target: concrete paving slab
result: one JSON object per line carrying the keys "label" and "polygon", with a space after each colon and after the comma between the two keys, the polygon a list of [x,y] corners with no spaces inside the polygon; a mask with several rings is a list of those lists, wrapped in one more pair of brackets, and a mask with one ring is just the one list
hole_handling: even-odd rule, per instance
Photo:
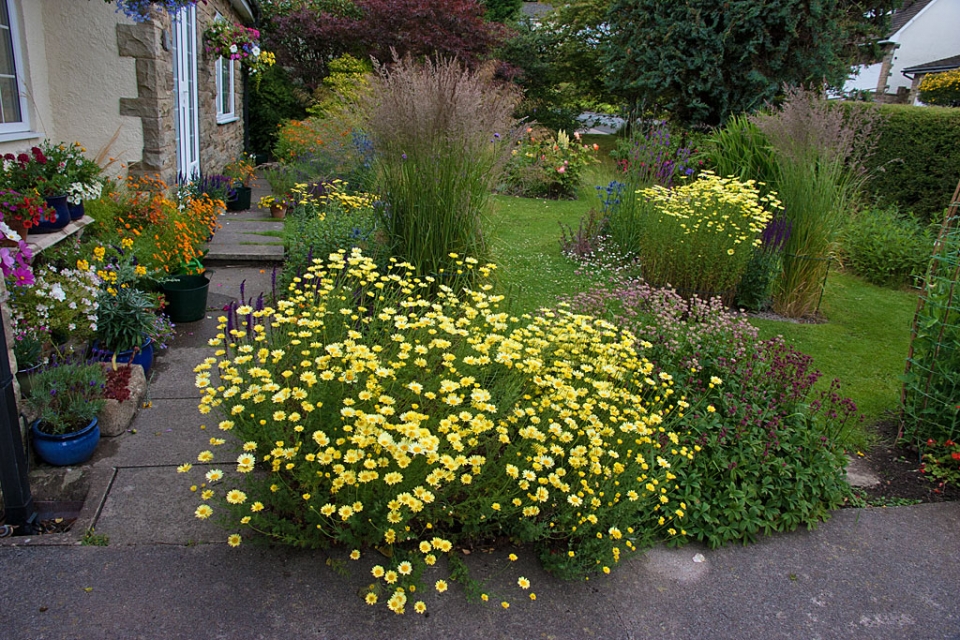
{"label": "concrete paving slab", "polygon": [[[624,563],[612,575],[567,583],[546,575],[536,566],[532,549],[520,549],[517,564],[505,559],[509,550],[466,556],[472,576],[485,582],[493,603],[467,603],[458,584],[447,594],[417,593],[427,604],[430,617],[396,616],[381,606],[367,607],[357,595],[370,583],[369,566],[383,560],[375,552],[345,566],[348,576],[337,575],[323,552],[244,545],[234,550],[222,542],[192,546],[122,544],[111,537],[109,547],[0,547],[0,572],[9,578],[0,582],[0,621],[5,639],[85,637],[326,638],[446,638],[660,639],[664,638],[874,640],[957,639],[960,624],[956,595],[960,590],[960,567],[953,532],[960,523],[960,504],[842,511],[816,531],[771,536],[754,545],[712,550],[693,547],[677,550],[658,549]],[[538,600],[531,602],[515,583],[518,574],[530,579]],[[438,565],[425,575],[428,582],[445,576],[446,570]],[[158,478],[130,476],[130,482],[149,484]],[[503,598],[512,604],[506,611],[496,605]],[[162,525],[144,526],[144,532],[162,530]],[[688,571],[690,563],[705,567]]]}
{"label": "concrete paving slab", "polygon": [[183,474],[178,474],[174,466],[152,467],[119,469],[95,525],[96,534],[109,536],[110,545],[165,544],[183,545],[218,542],[225,542],[228,533],[213,520],[199,520],[193,513],[200,501],[189,489],[191,481]]}
{"label": "concrete paving slab", "polygon": [[[195,386],[195,377],[192,370],[207,357],[212,356],[213,349],[208,346],[190,347],[179,345],[175,348],[169,349],[162,359],[156,362],[151,371],[154,375],[149,390],[149,397],[153,400],[195,398],[200,398],[200,392]],[[209,321],[215,324],[215,318]]]}
{"label": "concrete paving slab", "polygon": [[[215,426],[220,420],[211,414],[205,417],[199,413],[197,399],[156,399],[150,408],[141,409],[132,423],[128,432],[114,438],[103,438],[91,462],[96,466],[129,467],[164,465],[176,465],[195,461],[198,453],[209,446],[209,438],[214,437],[227,437]],[[208,430],[199,429],[203,424],[208,425]]]}

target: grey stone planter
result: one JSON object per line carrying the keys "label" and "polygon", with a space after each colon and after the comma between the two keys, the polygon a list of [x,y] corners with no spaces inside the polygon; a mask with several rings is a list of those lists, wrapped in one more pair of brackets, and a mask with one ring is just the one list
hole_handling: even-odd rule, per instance
{"label": "grey stone planter", "polygon": [[[130,397],[122,403],[109,398],[99,416],[101,435],[107,437],[115,437],[126,431],[136,414],[141,404],[146,391],[147,384],[142,365],[117,365],[132,367],[129,385]],[[104,363],[105,367],[112,366],[108,363]]]}

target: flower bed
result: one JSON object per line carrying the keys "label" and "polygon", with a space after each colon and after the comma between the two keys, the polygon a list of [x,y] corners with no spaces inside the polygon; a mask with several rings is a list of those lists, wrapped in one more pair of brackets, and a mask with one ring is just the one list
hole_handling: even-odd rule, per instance
{"label": "flower bed", "polygon": [[[392,551],[390,566],[373,568],[377,582],[365,597],[372,604],[385,597],[392,611],[403,613],[407,594],[422,586],[426,569],[461,543],[503,536],[534,544],[544,567],[566,578],[606,570],[629,553],[649,547],[659,535],[678,533],[686,505],[675,500],[674,466],[693,451],[680,445],[672,424],[692,407],[674,394],[669,373],[654,374],[637,341],[605,321],[564,311],[514,318],[499,309],[503,298],[487,293],[492,268],[460,259],[460,268],[478,275],[478,289],[457,294],[443,286],[434,302],[420,297],[432,284],[402,263],[380,272],[372,261],[356,252],[334,254],[327,265],[314,265],[275,308],[242,306],[221,319],[221,335],[210,342],[217,351],[197,368],[197,386],[202,390],[201,413],[219,415],[219,428],[241,445],[241,452],[221,452],[228,438],[214,438],[196,460],[220,463],[206,471],[195,516],[204,519],[224,510],[234,527],[227,541],[234,547],[251,534],[309,548],[338,543],[357,550],[386,544]],[[179,470],[196,474],[188,463]]]}

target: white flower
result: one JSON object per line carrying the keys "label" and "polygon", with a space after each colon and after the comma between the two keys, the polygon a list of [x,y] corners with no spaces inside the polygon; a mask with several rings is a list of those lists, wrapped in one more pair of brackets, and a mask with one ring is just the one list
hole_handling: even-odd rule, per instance
{"label": "white flower", "polygon": [[260,46],[254,46],[251,50],[251,55],[255,58],[259,57],[261,51],[259,47]]}
{"label": "white flower", "polygon": [[237,53],[238,49],[236,44],[232,44],[229,49],[230,51],[230,53]]}

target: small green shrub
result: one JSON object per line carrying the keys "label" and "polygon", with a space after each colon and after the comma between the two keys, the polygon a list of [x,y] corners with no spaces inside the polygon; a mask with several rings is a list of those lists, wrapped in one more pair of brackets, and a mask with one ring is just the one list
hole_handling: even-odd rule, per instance
{"label": "small green shrub", "polygon": [[345,194],[345,184],[338,182],[320,186],[325,192],[318,196],[301,188],[294,190],[293,199],[296,203],[285,220],[285,260],[278,278],[278,285],[282,291],[297,277],[302,276],[315,259],[325,260],[328,256],[342,249],[362,248],[368,255],[377,255],[374,245],[377,226],[372,197]]}
{"label": "small green shrub", "polygon": [[915,283],[923,275],[929,261],[934,239],[932,233],[911,216],[900,214],[896,207],[883,209],[871,208],[861,212],[849,222],[842,233],[841,242],[845,264],[861,277],[876,285],[897,287]]}
{"label": "small green shrub", "polygon": [[941,443],[929,438],[923,449],[922,461],[920,472],[932,482],[937,483],[941,486],[948,485],[960,487],[960,444],[948,439]]}

